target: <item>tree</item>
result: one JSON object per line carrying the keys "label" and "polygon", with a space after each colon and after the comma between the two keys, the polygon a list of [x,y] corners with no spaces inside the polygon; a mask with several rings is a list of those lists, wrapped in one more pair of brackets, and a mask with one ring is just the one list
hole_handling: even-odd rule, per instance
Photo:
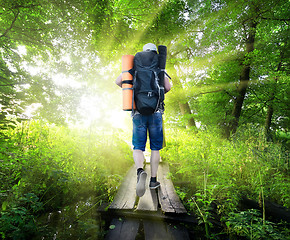
{"label": "tree", "polygon": [[[214,91],[204,91],[211,92],[212,99],[203,107],[197,104],[199,109],[196,118],[199,119],[203,115],[208,117],[212,115],[207,109],[213,109],[216,103],[214,99],[222,94],[229,97],[223,97],[223,103],[219,102],[224,107],[223,114],[219,113],[215,117],[217,125],[223,126],[227,137],[236,132],[241,122],[245,123],[250,122],[255,123],[254,118],[250,119],[249,113],[256,110],[248,106],[249,100],[254,98],[252,90],[260,81],[255,79],[262,79],[266,73],[263,69],[264,66],[259,65],[261,57],[270,53],[261,54],[263,48],[259,49],[264,43],[267,47],[278,37],[273,35],[266,38],[269,28],[264,29],[266,20],[275,19],[278,24],[269,29],[272,31],[281,28],[285,30],[279,31],[280,37],[283,32],[288,31],[287,22],[287,5],[290,4],[286,1],[258,1],[242,1],[237,4],[233,1],[209,1],[187,2],[195,14],[189,17],[195,25],[191,25],[187,31],[194,30],[188,38],[182,41],[189,48],[192,55],[193,68],[195,69],[199,67],[200,71],[205,71],[203,79],[197,79],[198,75],[190,71],[191,77],[196,83],[191,88],[192,97],[196,96],[193,91],[199,88],[197,83],[204,82],[203,88],[212,84],[216,86]],[[208,99],[208,95],[204,94],[197,99],[203,99],[204,103]],[[271,58],[268,67],[272,64],[277,65],[276,60]],[[196,35],[195,30],[201,32]],[[257,44],[255,44],[257,37],[258,39]],[[229,107],[224,106],[232,106],[230,111]],[[219,71],[220,68],[223,72]]]}
{"label": "tree", "polygon": [[[75,80],[83,79],[80,74],[76,74],[76,70],[85,65],[88,70],[89,63],[81,64],[80,52],[89,60],[96,59],[96,55],[84,53],[89,50],[89,41],[90,31],[86,24],[88,18],[85,12],[85,6],[83,6],[83,1],[76,0],[62,1],[46,1],[16,0],[14,1],[1,1],[0,6],[0,50],[1,54],[0,63],[0,67],[1,122],[7,121],[6,115],[16,115],[20,118],[27,106],[33,103],[40,103],[47,113],[46,118],[56,122],[63,122],[67,116],[66,109],[72,109],[72,106],[77,106],[70,96],[60,93],[68,90],[68,87],[65,89],[60,86],[55,84],[52,78],[54,74],[70,75],[75,74]],[[58,109],[57,115],[48,109],[54,110]],[[33,69],[39,73],[31,74]],[[63,108],[64,104],[68,107]],[[66,59],[63,55],[67,55]]]}
{"label": "tree", "polygon": [[[174,49],[170,49],[170,51],[168,57],[168,69],[170,72],[172,78],[171,79],[173,86],[172,90],[170,94],[172,94],[174,99],[174,104],[179,104],[174,109],[179,112],[180,112],[182,117],[183,117],[184,121],[183,125],[188,128],[194,128],[196,131],[196,125],[195,121],[190,104],[187,98],[182,94],[179,93],[184,93],[183,85],[182,80],[183,77],[179,68],[181,67],[182,69],[182,64],[180,64],[181,60],[175,56],[173,55],[178,54],[178,50],[176,53]],[[186,61],[181,61],[183,62],[183,63]],[[175,114],[177,113],[173,113],[171,114]],[[179,64],[176,63],[178,62]]]}
{"label": "tree", "polygon": [[[104,1],[102,7],[95,8],[91,7],[90,15],[95,27],[95,36],[96,40],[95,45],[96,49],[100,52],[101,57],[110,61],[120,59],[123,54],[134,54],[142,49],[142,45],[149,42],[153,42],[157,45],[168,45],[168,62],[170,66],[171,56],[175,54],[170,47],[174,41],[178,41],[178,37],[186,31],[187,21],[186,14],[188,14],[188,9],[185,1],[180,0],[160,1],[152,0],[154,1],[140,1],[136,2],[118,1],[114,2]],[[177,87],[181,86],[174,67],[168,66],[169,74],[172,76],[172,80]],[[179,106],[183,116],[192,114],[188,103],[179,102]],[[195,125],[194,119],[191,116],[187,124],[190,127]]]}
{"label": "tree", "polygon": [[[181,116],[189,121],[184,125],[193,126],[198,122],[203,127],[217,126],[228,137],[245,124],[251,124],[256,127],[265,126],[266,131],[277,129],[285,131],[289,117],[287,106],[289,99],[285,96],[289,88],[289,70],[287,53],[289,36],[288,1],[260,0],[234,2],[230,0],[196,1],[177,0],[161,1],[157,0],[143,1],[83,1],[79,0],[59,1],[39,1],[19,0],[1,2],[0,46],[1,50],[0,68],[1,120],[9,114],[21,113],[30,103],[42,103],[41,116],[56,122],[63,122],[66,117],[66,109],[74,110],[80,96],[88,85],[96,94],[102,91],[111,91],[113,80],[120,70],[120,60],[122,54],[134,54],[141,49],[143,44],[149,42],[166,45],[169,51],[167,69],[172,78],[173,90],[167,96],[167,109],[174,109],[171,113],[175,119]],[[68,78],[81,84],[76,97],[74,89],[58,85],[51,80],[56,75],[62,78]],[[31,67],[42,73],[31,74]],[[59,114],[53,114],[56,108]],[[26,49],[25,54],[20,49]],[[105,72],[105,77],[99,72]],[[49,110],[45,115],[44,110]]]}

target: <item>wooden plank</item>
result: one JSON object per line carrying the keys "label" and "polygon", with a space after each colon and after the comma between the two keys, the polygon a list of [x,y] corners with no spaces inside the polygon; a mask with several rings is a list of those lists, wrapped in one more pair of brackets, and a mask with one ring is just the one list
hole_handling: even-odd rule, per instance
{"label": "wooden plank", "polygon": [[111,227],[107,234],[106,235],[105,239],[108,240],[120,240],[124,239],[129,240],[133,240],[135,239],[138,232],[139,226],[139,220],[133,219],[124,219],[126,220],[118,219],[113,219],[111,222]]}
{"label": "wooden plank", "polygon": [[116,218],[120,217],[122,218],[143,219],[169,222],[174,223],[178,223],[195,224],[193,225],[198,224],[198,222],[195,216],[190,215],[186,214],[166,214],[162,213],[159,208],[156,212],[148,211],[142,211],[122,210],[106,210],[105,208],[101,209],[99,207],[98,211],[104,219],[110,219],[114,217]]}
{"label": "wooden plank", "polygon": [[176,213],[180,214],[182,213],[186,213],[186,209],[184,207],[175,191],[172,181],[168,178],[169,168],[169,167],[167,163],[163,163],[159,165],[158,172],[158,181],[160,181],[161,185],[161,186],[158,190],[158,196],[162,211],[166,213]]}
{"label": "wooden plank", "polygon": [[129,170],[116,195],[113,201],[109,207],[109,209],[125,209],[123,210],[133,209],[135,205],[136,201],[136,185],[137,177],[136,170],[135,166],[132,166],[130,170]]}
{"label": "wooden plank", "polygon": [[175,213],[175,209],[172,205],[166,190],[166,187],[164,186],[164,182],[159,176],[159,180],[161,184],[160,188],[158,190],[158,197],[161,208],[163,212],[168,213]]}
{"label": "wooden plank", "polygon": [[145,240],[159,240],[163,239],[167,240],[171,239],[170,233],[168,233],[166,224],[164,222],[160,221],[149,221],[145,220],[144,222],[143,220],[144,232]]}
{"label": "wooden plank", "polygon": [[147,172],[146,186],[146,190],[145,194],[141,197],[140,196],[137,208],[138,211],[157,211],[158,205],[158,203],[157,194],[155,190],[151,190],[149,189],[150,173],[150,165],[147,164],[145,168],[146,173]]}

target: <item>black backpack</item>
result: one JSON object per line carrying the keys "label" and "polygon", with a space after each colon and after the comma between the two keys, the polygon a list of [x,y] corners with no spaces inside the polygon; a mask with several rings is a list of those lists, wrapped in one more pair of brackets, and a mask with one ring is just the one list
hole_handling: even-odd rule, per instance
{"label": "black backpack", "polygon": [[158,110],[163,111],[164,109],[164,88],[163,83],[161,86],[160,77],[161,70],[159,67],[159,59],[158,54],[154,51],[145,51],[143,52],[139,52],[135,55],[134,60],[133,97],[136,105],[137,111],[144,115],[150,115]]}

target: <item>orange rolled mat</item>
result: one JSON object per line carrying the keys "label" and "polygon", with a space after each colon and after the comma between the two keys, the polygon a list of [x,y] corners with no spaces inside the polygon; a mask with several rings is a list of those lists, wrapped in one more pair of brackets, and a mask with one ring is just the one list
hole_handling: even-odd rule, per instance
{"label": "orange rolled mat", "polygon": [[[133,77],[129,72],[125,72],[133,68],[133,63],[134,65],[133,59],[134,61],[134,55],[125,55],[123,56],[122,57],[122,80],[123,106],[123,110],[126,111],[132,111],[133,85],[132,79],[133,81]],[[135,109],[135,101],[133,104],[133,108]]]}

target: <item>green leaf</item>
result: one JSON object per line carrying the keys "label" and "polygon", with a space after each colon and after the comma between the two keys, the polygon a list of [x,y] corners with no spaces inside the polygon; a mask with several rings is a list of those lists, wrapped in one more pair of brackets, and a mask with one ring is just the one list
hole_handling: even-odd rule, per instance
{"label": "green leaf", "polygon": [[109,228],[110,229],[112,230],[115,229],[116,226],[114,225],[110,225]]}
{"label": "green leaf", "polygon": [[6,211],[8,204],[7,200],[6,202],[5,200],[2,204],[2,210],[5,211]]}

